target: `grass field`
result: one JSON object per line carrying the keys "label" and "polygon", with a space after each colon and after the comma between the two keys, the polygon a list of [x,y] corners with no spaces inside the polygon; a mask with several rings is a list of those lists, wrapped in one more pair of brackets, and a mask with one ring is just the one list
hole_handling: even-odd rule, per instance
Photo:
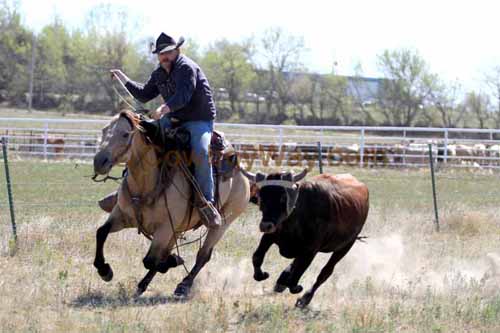
{"label": "grass field", "polygon": [[[186,273],[179,267],[164,275],[157,276],[146,293],[136,301],[132,297],[137,283],[145,272],[141,262],[149,243],[133,229],[110,235],[105,249],[108,261],[114,269],[115,277],[111,283],[104,283],[92,266],[96,228],[104,222],[106,215],[95,206],[96,200],[116,187],[116,183],[95,184],[88,177],[92,172],[90,164],[71,162],[47,162],[14,159],[11,164],[19,239],[18,248],[14,253],[11,241],[3,167],[0,167],[0,331],[65,331],[214,332],[230,331],[243,332],[322,332],[329,331],[352,332],[411,332],[500,331],[500,216],[497,208],[500,198],[499,175],[461,171],[439,173],[437,183],[442,232],[434,232],[430,178],[428,171],[378,170],[339,168],[327,170],[332,173],[351,172],[369,186],[371,198],[369,218],[362,234],[368,237],[365,243],[358,243],[337,267],[332,277],[318,291],[309,308],[303,311],[293,308],[297,295],[272,293],[274,281],[289,261],[280,257],[276,247],[271,248],[263,267],[272,274],[270,279],[260,283],[253,281],[251,257],[260,236],[257,226],[258,210],[253,206],[233,225],[217,247],[211,261],[199,275],[190,300],[183,303],[175,302],[171,296],[176,285]],[[301,280],[303,287],[309,288],[329,256],[319,255]],[[188,266],[193,264],[197,245],[191,245],[181,250]]]}

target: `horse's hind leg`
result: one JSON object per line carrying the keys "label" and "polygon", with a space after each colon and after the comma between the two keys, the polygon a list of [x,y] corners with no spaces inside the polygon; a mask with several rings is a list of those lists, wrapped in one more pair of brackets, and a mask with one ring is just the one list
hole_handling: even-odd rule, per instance
{"label": "horse's hind leg", "polygon": [[96,251],[94,263],[94,267],[96,267],[101,278],[106,282],[110,281],[113,277],[113,272],[109,264],[106,263],[104,257],[103,248],[106,240],[109,233],[113,233],[121,230],[124,228],[123,217],[120,211],[116,207],[102,226],[98,228],[96,235]]}
{"label": "horse's hind leg", "polygon": [[355,242],[355,240],[339,250],[334,252],[330,258],[327,263],[322,269],[316,281],[311,289],[307,291],[304,295],[297,300],[296,305],[297,307],[302,308],[306,307],[312,299],[316,291],[330,276],[333,272],[335,266],[349,251]]}
{"label": "horse's hind leg", "polygon": [[184,299],[188,297],[190,290],[197,275],[208,261],[210,260],[212,253],[214,247],[221,238],[227,229],[229,223],[224,225],[217,228],[210,228],[207,236],[200,250],[198,251],[195,264],[189,273],[183,280],[175,289],[174,296],[179,299]]}

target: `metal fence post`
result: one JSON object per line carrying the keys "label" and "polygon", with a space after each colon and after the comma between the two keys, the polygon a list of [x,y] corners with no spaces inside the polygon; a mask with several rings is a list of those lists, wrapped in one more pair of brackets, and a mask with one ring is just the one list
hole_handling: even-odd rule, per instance
{"label": "metal fence post", "polygon": [[447,158],[448,152],[447,147],[448,149],[448,139],[449,135],[448,133],[448,129],[445,129],[444,148],[444,161],[445,165],[447,162]]}
{"label": "metal fence post", "polygon": [[47,151],[48,137],[49,125],[47,121],[44,124],[44,138],[43,149],[43,153],[44,159],[47,159]]}
{"label": "metal fence post", "polygon": [[429,156],[431,175],[432,184],[433,198],[435,216],[436,231],[440,232],[439,231],[439,223],[438,210],[437,203],[436,190],[435,181],[434,170],[433,159],[432,148],[432,144],[429,143],[428,146],[429,152]]}
{"label": "metal fence post", "polygon": [[321,175],[323,172],[322,155],[322,148],[321,141],[319,141],[317,142],[318,152],[318,161],[319,171]]}
{"label": "metal fence post", "polygon": [[10,211],[11,222],[14,242],[15,246],[17,243],[17,230],[15,221],[14,206],[12,192],[11,182],[8,162],[7,147],[7,138],[2,137],[2,149],[4,162],[5,172],[7,187],[8,198]]}
{"label": "metal fence post", "polygon": [[362,169],[364,162],[364,154],[365,136],[365,128],[361,129],[360,142],[360,155],[359,153],[360,159],[360,166]]}

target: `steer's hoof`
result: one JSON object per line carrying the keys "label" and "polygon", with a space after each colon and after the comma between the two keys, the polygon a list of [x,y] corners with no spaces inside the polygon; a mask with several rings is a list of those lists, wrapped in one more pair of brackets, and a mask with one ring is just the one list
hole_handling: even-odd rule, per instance
{"label": "steer's hoof", "polygon": [[296,302],[295,306],[298,308],[303,309],[309,305],[301,298],[299,298]]}
{"label": "steer's hoof", "polygon": [[274,292],[281,293],[286,290],[287,286],[280,284],[276,283],[274,287]]}
{"label": "steer's hoof", "polygon": [[261,273],[254,273],[254,278],[255,280],[261,282],[259,281],[267,280],[265,279],[269,278],[269,274],[267,272],[263,272]]}
{"label": "steer's hoof", "polygon": [[98,269],[98,272],[101,278],[106,282],[108,282],[112,280],[113,276],[113,271],[110,266],[109,264],[104,264],[104,266],[100,269]]}
{"label": "steer's hoof", "polygon": [[145,289],[143,289],[139,287],[138,287],[134,295],[133,296],[134,299],[136,299],[140,297],[145,291]]}
{"label": "steer's hoof", "polygon": [[307,293],[298,299],[295,305],[297,307],[302,309],[308,306],[313,296],[311,293]]}
{"label": "steer's hoof", "polygon": [[138,284],[136,292],[134,295],[135,299],[136,298],[142,295],[147,289],[147,285],[146,283],[142,283],[142,280],[141,283]]}
{"label": "steer's hoof", "polygon": [[181,283],[176,288],[174,292],[174,298],[179,301],[182,301],[187,299],[189,295],[191,287]]}
{"label": "steer's hoof", "polygon": [[303,287],[300,285],[295,285],[297,286],[289,287],[289,289],[292,294],[296,294],[301,292],[303,291]]}

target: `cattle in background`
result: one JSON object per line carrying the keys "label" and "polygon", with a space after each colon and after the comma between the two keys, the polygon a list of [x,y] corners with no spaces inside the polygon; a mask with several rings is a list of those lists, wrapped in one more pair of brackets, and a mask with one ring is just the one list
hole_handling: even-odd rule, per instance
{"label": "cattle in background", "polygon": [[305,177],[307,169],[298,175],[287,173],[277,173],[266,175],[260,173],[254,174],[241,170],[258,189],[256,194],[262,215],[259,227],[263,235],[252,259],[254,268],[254,280],[261,281],[267,279],[270,275],[261,269],[266,252],[274,244],[278,245],[281,256],[295,259],[280,275],[273,289],[277,292],[282,292],[288,287],[291,293],[299,293],[304,289],[297,283],[318,252],[333,253],[310,290],[297,300],[296,306],[303,308],[309,304],[318,288],[327,280],[332,273],[336,264],[346,255],[357,240],[366,220],[369,208],[368,187],[350,175],[319,175],[308,181],[297,183]]}
{"label": "cattle in background", "polygon": [[[500,159],[500,145],[498,144],[493,144],[495,145],[490,145],[487,150],[487,153],[488,157],[498,159]],[[499,161],[490,159],[490,165],[498,165],[499,163]]]}
{"label": "cattle in background", "polygon": [[65,142],[64,137],[48,136],[46,141],[44,137],[39,137],[39,136],[30,140],[30,151],[37,153],[36,156],[44,156],[45,151],[47,154],[46,158],[56,158],[61,157],[64,153],[64,148]]}

